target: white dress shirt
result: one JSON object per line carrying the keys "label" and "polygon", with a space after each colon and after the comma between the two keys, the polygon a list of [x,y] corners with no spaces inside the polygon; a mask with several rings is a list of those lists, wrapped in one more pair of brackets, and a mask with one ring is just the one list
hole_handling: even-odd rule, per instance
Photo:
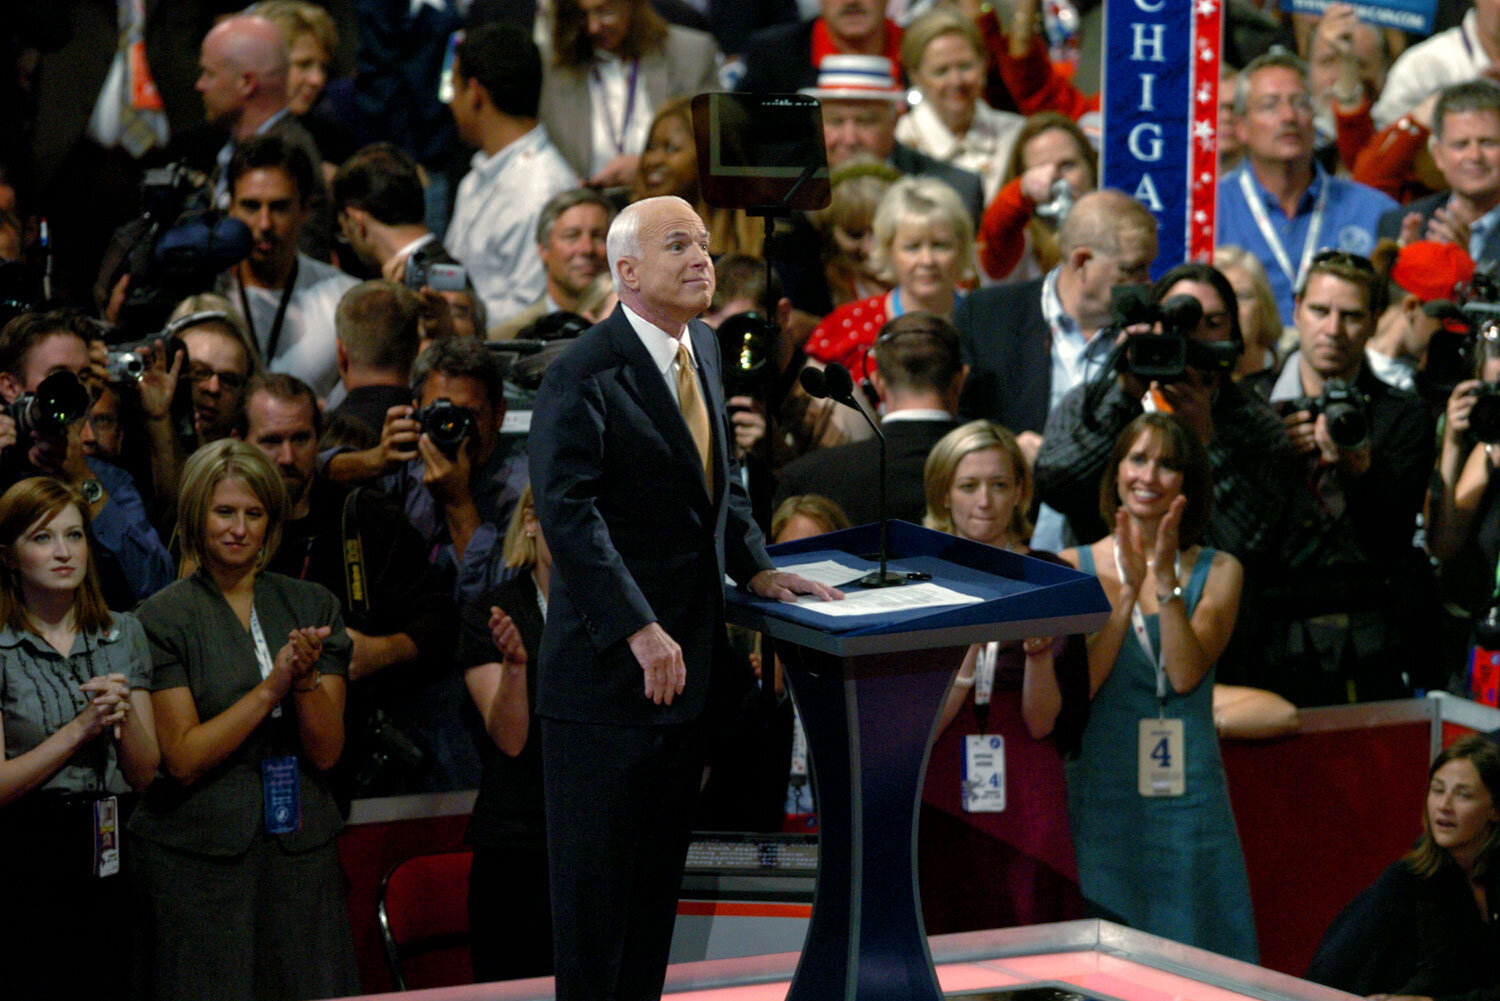
{"label": "white dress shirt", "polygon": [[[626,318],[646,349],[666,383],[669,394],[680,409],[677,384],[678,358],[678,343],[686,347],[689,356],[696,364],[691,338],[686,330],[679,339],[642,317],[628,306],[621,304]],[[706,402],[708,396],[702,392],[700,379],[700,393]]]}
{"label": "white dress shirt", "polygon": [[545,289],[545,273],[536,247],[535,228],[540,211],[551,197],[578,184],[578,179],[549,138],[544,126],[538,126],[491,156],[476,152],[471,168],[458,187],[455,209],[444,240],[447,251],[465,267],[470,280],[484,301],[491,326],[526,309]]}
{"label": "white dress shirt", "polygon": [[[591,107],[592,155],[590,170],[596,173],[621,153],[640,154],[647,142],[653,112],[644,77],[635,61],[625,62],[611,53],[596,53],[588,74]],[[633,91],[629,84],[633,73],[636,79]]]}

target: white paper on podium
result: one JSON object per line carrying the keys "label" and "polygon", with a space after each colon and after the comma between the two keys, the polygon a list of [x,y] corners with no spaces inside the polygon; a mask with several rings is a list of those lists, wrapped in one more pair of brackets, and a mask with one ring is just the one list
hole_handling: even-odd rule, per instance
{"label": "white paper on podium", "polygon": [[869,572],[868,570],[855,565],[842,563],[836,560],[827,559],[808,563],[777,566],[778,571],[799,575],[811,581],[833,587],[838,587]]}
{"label": "white paper on podium", "polygon": [[816,613],[832,616],[851,616],[982,602],[981,598],[961,593],[934,583],[917,583],[912,585],[847,592],[845,600],[825,601],[805,596],[799,598],[796,604]]}

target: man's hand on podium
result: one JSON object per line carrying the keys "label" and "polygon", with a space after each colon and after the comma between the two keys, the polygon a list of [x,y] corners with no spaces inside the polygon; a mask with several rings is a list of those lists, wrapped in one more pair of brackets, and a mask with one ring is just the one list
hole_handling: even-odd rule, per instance
{"label": "man's hand on podium", "polygon": [[749,589],[759,597],[794,603],[798,595],[811,595],[823,600],[839,600],[844,598],[843,591],[807,579],[795,574],[772,570],[763,570],[752,577],[748,584]]}

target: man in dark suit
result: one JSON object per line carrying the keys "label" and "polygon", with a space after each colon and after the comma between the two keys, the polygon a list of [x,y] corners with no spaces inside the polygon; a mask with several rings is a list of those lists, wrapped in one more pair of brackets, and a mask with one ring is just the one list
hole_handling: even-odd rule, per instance
{"label": "man in dark suit", "polygon": [[[1111,288],[1119,284],[1146,284],[1157,251],[1156,222],[1144,206],[1122,192],[1105,188],[1079,198],[1058,232],[1062,261],[1042,279],[978,290],[957,303],[953,322],[962,335],[963,359],[970,369],[958,410],[962,417],[992,419],[1016,433],[1023,451],[1034,462],[1048,415],[1068,391],[1094,377],[1114,342],[1103,334],[1111,322]],[[1033,534],[1032,547],[1057,552],[1065,546],[1062,515],[1043,504]]]}
{"label": "man in dark suit", "polygon": [[[870,378],[883,408],[881,424],[887,443],[887,509],[890,517],[920,523],[925,510],[924,465],[932,446],[957,424],[955,416],[965,371],[960,355],[959,335],[949,321],[929,313],[908,313],[887,323],[872,347],[877,368]],[[775,502],[777,506],[789,496],[818,493],[837,502],[854,525],[878,520],[879,440],[873,437],[833,448],[813,450],[784,468]]]}
{"label": "man in dark suit", "polygon": [[1432,112],[1433,132],[1428,144],[1434,162],[1451,188],[1382,214],[1377,229],[1378,238],[1400,239],[1404,227],[1412,227],[1405,242],[1421,239],[1455,243],[1465,248],[1478,266],[1500,262],[1500,87],[1486,78],[1449,86],[1440,95]]}
{"label": "man in dark suit", "polygon": [[[740,90],[756,93],[794,92],[816,84],[820,62],[828,54],[884,55],[900,66],[901,28],[884,17],[884,3],[879,0],[820,0],[818,18],[772,26],[750,36],[744,47],[745,73],[739,85]],[[733,51],[733,46],[726,46],[725,51]]]}
{"label": "man in dark suit", "polygon": [[707,710],[734,698],[723,621],[725,573],[764,598],[792,599],[794,592],[834,597],[827,588],[773,569],[730,458],[717,343],[710,329],[693,319],[710,305],[715,283],[706,227],[685,201],[669,197],[636,201],[614,220],[608,238],[608,255],[621,306],[550,365],[535,403],[530,444],[534,494],[543,531],[554,560],[547,626],[539,656],[536,710],[541,718],[558,999],[651,998],[661,993],[688,840],[691,809],[702,775],[702,737]]}

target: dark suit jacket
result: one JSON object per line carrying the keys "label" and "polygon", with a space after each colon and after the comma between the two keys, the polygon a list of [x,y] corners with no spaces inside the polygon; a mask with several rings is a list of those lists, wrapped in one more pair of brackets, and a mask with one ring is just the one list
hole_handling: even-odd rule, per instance
{"label": "dark suit jacket", "polygon": [[963,361],[971,367],[960,400],[960,414],[964,419],[985,418],[998,422],[1013,432],[1043,431],[1049,410],[1051,369],[1049,345],[1050,330],[1041,308],[1042,277],[1030,281],[981,289],[963,298],[954,309],[954,324],[961,333]]}
{"label": "dark suit jacket", "polygon": [[[878,521],[879,459],[879,440],[873,437],[832,448],[813,450],[784,467],[775,501],[777,506],[787,497],[805,494],[821,494],[837,502],[855,526]],[[941,437],[958,425],[955,420],[886,421],[881,424],[887,439],[887,501],[889,517],[920,524],[925,511],[924,466],[929,452]]]}
{"label": "dark suit jacket", "polygon": [[[1411,202],[1381,215],[1377,225],[1377,239],[1398,239],[1404,217],[1412,212],[1419,213],[1425,224],[1433,215],[1435,210],[1446,205],[1452,193],[1443,191]],[[1500,261],[1500,226],[1491,231],[1482,248],[1478,263]]]}
{"label": "dark suit jacket", "polygon": [[811,41],[815,18],[803,21],[778,25],[756,32],[744,45],[745,73],[739,84],[739,90],[754,93],[789,93],[817,85],[817,70],[811,60]]}
{"label": "dark suit jacket", "polygon": [[[535,401],[529,449],[537,511],[554,560],[547,626],[540,653],[537,710],[541,716],[583,722],[644,725],[689,722],[704,712],[713,673],[724,673],[723,580],[726,573],[741,584],[771,564],[725,445],[733,437],[725,414],[718,346],[711,329],[695,320],[689,328],[713,435],[714,480],[712,496],[706,487],[692,438],[666,383],[619,306],[609,318],[589,329],[549,366]],[[687,671],[686,689],[668,706],[656,706],[643,695],[642,671],[626,642],[629,636],[654,620],[681,646]]]}
{"label": "dark suit jacket", "polygon": [[891,165],[906,175],[933,177],[946,183],[958,193],[968,211],[976,228],[985,208],[981,177],[977,174],[936,159],[897,142],[888,160]]}

